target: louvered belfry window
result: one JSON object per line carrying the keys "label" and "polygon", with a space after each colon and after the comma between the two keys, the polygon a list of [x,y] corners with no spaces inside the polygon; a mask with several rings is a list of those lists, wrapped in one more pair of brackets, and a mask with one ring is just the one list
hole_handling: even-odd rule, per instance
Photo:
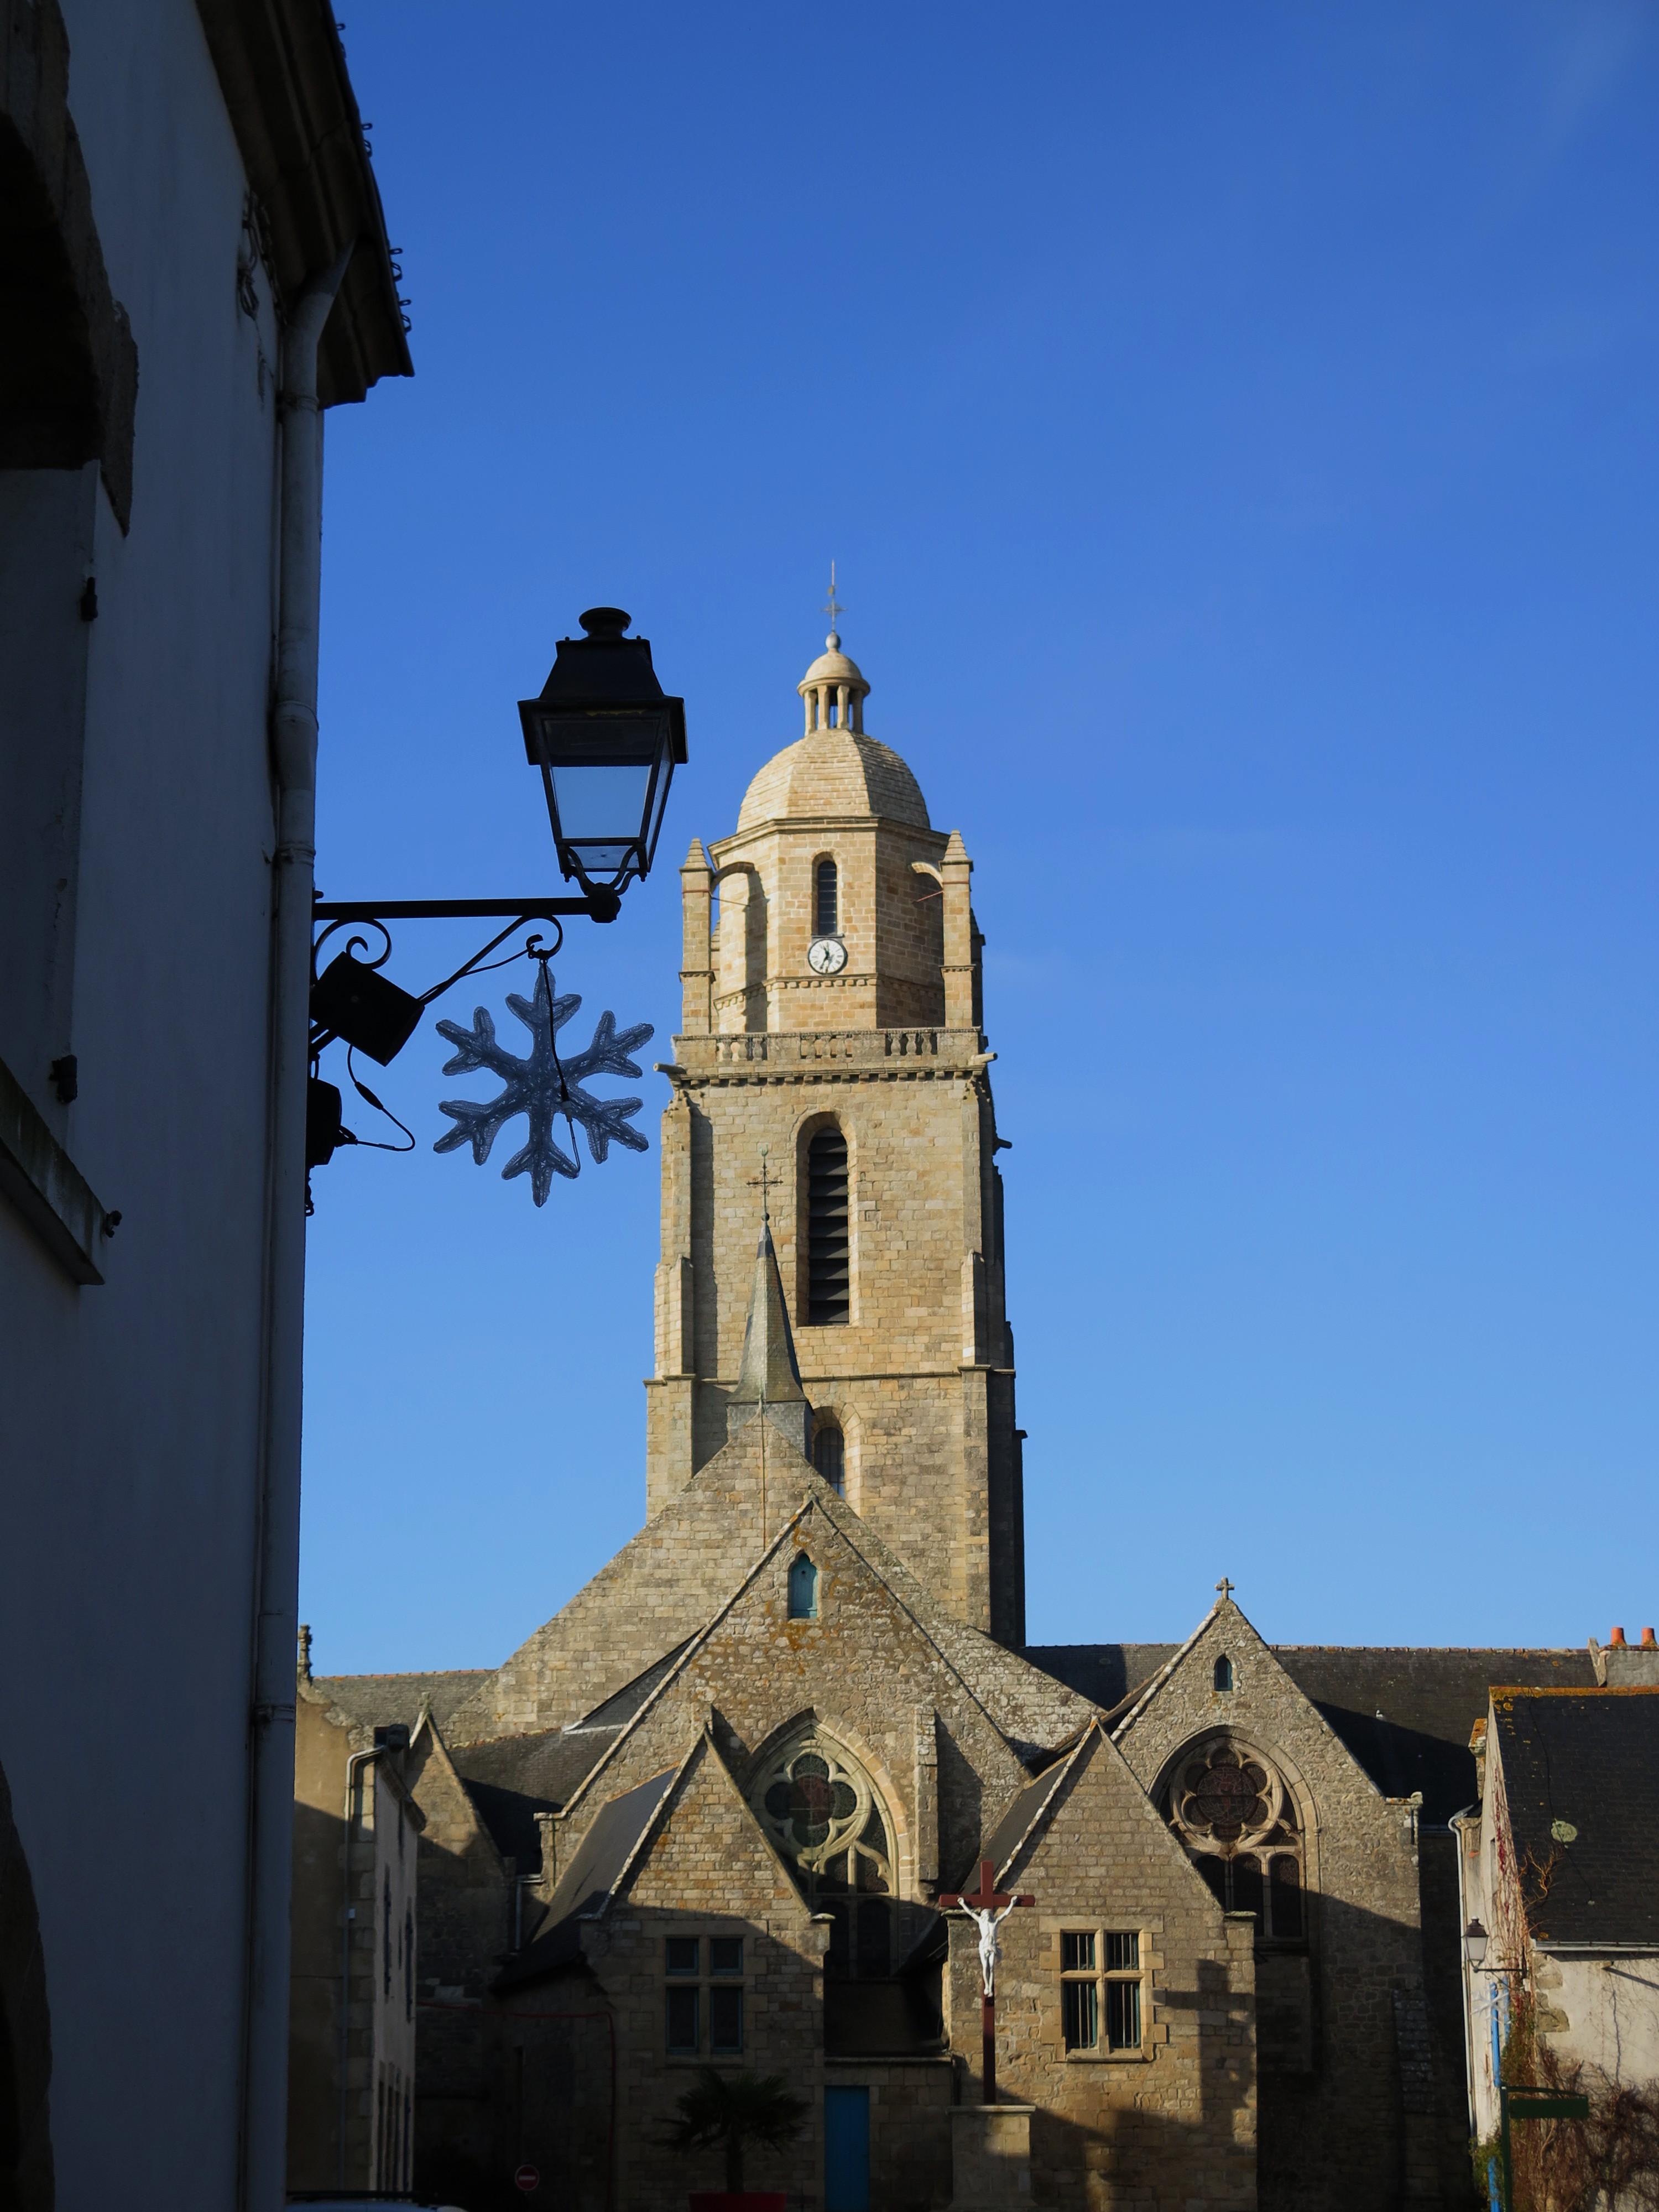
{"label": "louvered belfry window", "polygon": [[808,1322],[811,1325],[846,1324],[849,1315],[850,1253],[848,1224],[848,1170],[847,1141],[839,1128],[825,1127],[813,1135],[808,1146]]}

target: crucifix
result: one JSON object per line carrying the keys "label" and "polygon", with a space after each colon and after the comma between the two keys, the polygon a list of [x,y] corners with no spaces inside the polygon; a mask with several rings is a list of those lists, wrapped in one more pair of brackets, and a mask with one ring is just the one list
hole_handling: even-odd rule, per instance
{"label": "crucifix", "polygon": [[1034,1906],[1036,1900],[1031,1894],[1000,1893],[995,1887],[995,1868],[988,1858],[980,1863],[978,1893],[946,1893],[938,1898],[939,1905],[946,1911],[959,1910],[977,1923],[982,1988],[982,2103],[988,2106],[996,2103],[994,2014],[994,1978],[1000,1948],[999,1931],[1000,1923],[1016,1906]]}

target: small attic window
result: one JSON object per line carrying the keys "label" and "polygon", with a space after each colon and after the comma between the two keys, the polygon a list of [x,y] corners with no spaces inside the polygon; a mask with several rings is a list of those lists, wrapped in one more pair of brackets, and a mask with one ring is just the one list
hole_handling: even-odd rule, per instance
{"label": "small attic window", "polygon": [[817,1571],[810,1558],[803,1553],[798,1555],[790,1568],[788,1582],[788,1618],[792,1620],[817,1620],[818,1616],[817,1587],[818,1580]]}
{"label": "small attic window", "polygon": [[1233,1665],[1229,1656],[1224,1655],[1217,1658],[1213,1670],[1213,1688],[1218,1693],[1231,1693],[1235,1686]]}

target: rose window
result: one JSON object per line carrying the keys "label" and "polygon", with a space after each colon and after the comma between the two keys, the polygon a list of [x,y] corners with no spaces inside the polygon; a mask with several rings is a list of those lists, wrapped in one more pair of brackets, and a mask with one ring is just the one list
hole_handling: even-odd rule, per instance
{"label": "rose window", "polygon": [[1166,1813],[1199,1871],[1226,1911],[1252,1912],[1262,1941],[1301,1942],[1306,1934],[1304,1890],[1304,1847],[1293,1796],[1267,1758],[1227,1737],[1192,1747],[1176,1763],[1167,1795]]}

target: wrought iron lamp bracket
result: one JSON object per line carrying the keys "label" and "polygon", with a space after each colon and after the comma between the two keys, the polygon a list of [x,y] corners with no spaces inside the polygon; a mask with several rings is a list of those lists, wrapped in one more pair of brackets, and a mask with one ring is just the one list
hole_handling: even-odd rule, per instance
{"label": "wrought iron lamp bracket", "polygon": [[[393,948],[389,921],[509,918],[505,927],[456,970],[418,995],[417,1003],[424,1008],[477,969],[524,924],[538,921],[551,921],[556,935],[546,956],[556,956],[563,944],[562,917],[581,915],[603,923],[615,919],[621,905],[617,893],[602,889],[583,896],[534,898],[517,901],[471,900],[428,902],[313,900],[313,920],[319,925],[312,950],[311,981],[314,988],[320,974],[322,949],[337,933],[358,923],[376,930],[383,941],[380,952],[360,964],[375,972],[383,968]],[[334,1029],[313,1019],[309,1041],[312,1062],[339,1033]],[[368,939],[347,935],[340,950],[368,952]],[[540,933],[529,939],[525,951],[532,957],[543,951]]]}

